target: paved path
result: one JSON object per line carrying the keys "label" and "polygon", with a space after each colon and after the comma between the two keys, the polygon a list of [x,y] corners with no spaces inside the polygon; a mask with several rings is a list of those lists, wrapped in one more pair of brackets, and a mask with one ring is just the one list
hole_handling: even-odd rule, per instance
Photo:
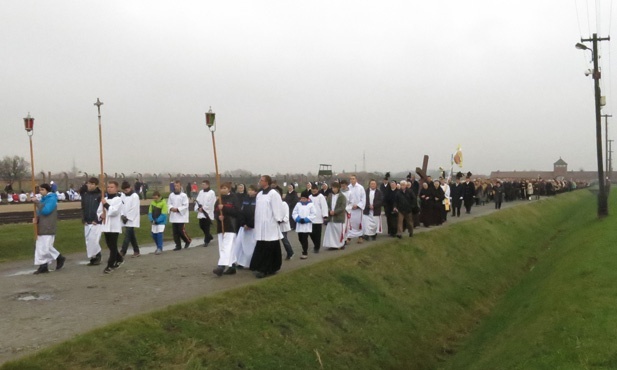
{"label": "paved path", "polygon": [[[110,275],[102,274],[103,266],[86,266],[87,260],[84,252],[68,255],[64,270],[42,275],[31,275],[35,269],[31,261],[7,262],[0,265],[0,364],[70,338],[78,334],[127,317],[163,308],[169,305],[262,281],[255,278],[251,272],[244,270],[233,276],[216,277],[211,272],[218,260],[218,249],[215,244],[206,248],[196,245],[178,252],[170,251],[171,247],[168,243],[163,254],[154,256],[154,244],[145,244],[142,248],[142,256],[133,259],[128,255],[123,266]],[[392,239],[381,235],[375,242],[366,242],[360,245],[354,242],[343,251],[323,251],[318,254],[311,253],[308,260],[299,260],[300,249],[296,234],[289,233],[289,239],[297,254],[291,261],[285,261],[279,275],[307,266],[322,260],[334,258],[362,249],[372,247]],[[443,226],[427,228],[419,227],[415,232],[425,232],[495,212],[494,205],[474,207],[471,215],[463,215],[459,218],[450,218]],[[504,203],[503,208],[526,204],[526,202]],[[105,260],[107,254],[103,244]]]}

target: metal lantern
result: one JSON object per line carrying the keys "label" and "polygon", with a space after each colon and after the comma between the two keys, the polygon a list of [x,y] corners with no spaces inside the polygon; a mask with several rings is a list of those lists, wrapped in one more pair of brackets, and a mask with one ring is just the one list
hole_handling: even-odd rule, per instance
{"label": "metal lantern", "polygon": [[29,113],[27,117],[23,119],[24,121],[25,130],[29,133],[31,133],[33,130],[34,118],[31,117]]}
{"label": "metal lantern", "polygon": [[215,114],[210,107],[209,111],[205,113],[206,121],[206,125],[207,125],[209,129],[213,131],[215,123]]}

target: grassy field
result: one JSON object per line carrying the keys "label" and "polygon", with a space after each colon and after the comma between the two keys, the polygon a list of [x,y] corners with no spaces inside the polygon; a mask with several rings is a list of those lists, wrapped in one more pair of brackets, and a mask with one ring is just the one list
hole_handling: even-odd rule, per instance
{"label": "grassy field", "polygon": [[111,368],[134,369],[428,369],[610,369],[616,367],[615,349],[617,290],[612,283],[616,274],[614,243],[617,235],[614,216],[599,221],[595,217],[595,199],[588,191],[579,191],[549,200],[504,210],[490,216],[416,235],[412,240],[393,241],[299,270],[269,278],[260,284],[193,301],[103,327],[19,361],[5,364],[5,369],[90,369]]}
{"label": "grassy field", "polygon": [[[4,262],[23,259],[33,258],[35,241],[33,228],[32,224],[9,224],[5,225],[0,225],[0,258],[0,262]],[[83,252],[86,260],[83,224],[78,220],[63,220],[58,222],[57,232],[55,242],[55,247],[62,253]],[[141,217],[141,227],[136,230],[137,243],[154,244],[150,232],[150,224],[146,215]],[[200,228],[194,212],[192,212],[190,219],[190,223],[186,225],[187,232],[193,239],[195,243],[203,243],[203,233]],[[165,232],[165,241],[173,240],[171,226],[168,222]],[[101,245],[105,249],[104,239],[101,239]],[[121,245],[124,236],[120,236],[119,244]],[[214,226],[210,231],[215,232]],[[133,250],[129,247],[129,254]]]}

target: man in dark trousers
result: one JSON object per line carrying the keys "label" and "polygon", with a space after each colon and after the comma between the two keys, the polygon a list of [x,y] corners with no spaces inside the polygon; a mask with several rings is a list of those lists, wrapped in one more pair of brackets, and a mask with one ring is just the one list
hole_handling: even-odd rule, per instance
{"label": "man in dark trousers", "polygon": [[473,203],[474,203],[475,189],[474,183],[471,180],[472,172],[468,172],[465,181],[463,185],[463,200],[466,211],[466,214],[470,214]]}
{"label": "man in dark trousers", "polygon": [[461,183],[461,179],[463,175],[460,171],[456,175],[455,183],[450,186],[450,192],[452,207],[452,217],[460,217],[460,213],[463,201],[463,184]]}
{"label": "man in dark trousers", "polygon": [[397,223],[397,229],[396,238],[402,238],[402,233],[406,226],[410,237],[413,237],[413,225],[412,212],[415,207],[417,207],[417,197],[412,188],[408,187],[408,182],[404,180],[400,182],[401,189],[395,193],[394,212],[398,214]]}
{"label": "man in dark trousers", "polygon": [[93,266],[100,265],[102,256],[100,243],[101,233],[101,226],[97,210],[102,198],[102,193],[98,186],[100,181],[95,177],[91,177],[86,184],[86,190],[81,196],[82,219],[84,226],[84,232],[87,256],[90,260],[87,266]]}

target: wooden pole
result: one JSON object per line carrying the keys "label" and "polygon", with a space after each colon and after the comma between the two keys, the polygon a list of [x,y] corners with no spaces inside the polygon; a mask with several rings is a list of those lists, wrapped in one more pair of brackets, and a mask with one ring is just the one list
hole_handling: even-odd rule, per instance
{"label": "wooden pole", "polygon": [[93,105],[97,106],[98,112],[98,120],[99,138],[100,164],[100,168],[99,185],[101,192],[104,197],[105,191],[104,171],[103,160],[103,150],[102,135],[101,112],[100,108],[104,103],[97,98],[97,102]]}
{"label": "wooden pole", "polygon": [[[222,197],[220,191],[221,186],[220,177],[218,166],[218,162],[217,155],[215,139],[214,130],[211,130],[212,141],[213,145],[214,157],[215,167],[216,179],[218,190],[218,197],[219,205],[222,205]],[[221,227],[222,233],[224,236],[225,231],[224,230],[224,221],[225,220],[221,221]],[[223,215],[222,211],[219,211],[219,215]]]}
{"label": "wooden pole", "polygon": [[[34,163],[33,149],[32,136],[32,131],[30,131],[29,133],[28,131],[30,149],[31,169],[31,182],[32,192],[33,196],[36,196],[35,189]],[[38,224],[37,222],[33,222],[34,228],[34,237],[36,241],[38,234]],[[33,204],[33,219],[37,219],[37,205],[34,201]]]}
{"label": "wooden pole", "polygon": [[[600,218],[608,216],[608,202],[606,189],[606,180],[604,174],[603,164],[601,116],[601,91],[599,83],[601,76],[598,64],[598,41],[610,41],[610,36],[605,38],[598,37],[596,33],[594,33],[592,38],[588,39],[581,39],[581,42],[592,42],[592,49],[591,49],[594,67],[593,71],[594,87],[596,126],[596,150],[598,173],[599,188],[598,199],[598,217]],[[577,44],[576,48],[585,50],[589,50],[589,48],[581,44]]]}

